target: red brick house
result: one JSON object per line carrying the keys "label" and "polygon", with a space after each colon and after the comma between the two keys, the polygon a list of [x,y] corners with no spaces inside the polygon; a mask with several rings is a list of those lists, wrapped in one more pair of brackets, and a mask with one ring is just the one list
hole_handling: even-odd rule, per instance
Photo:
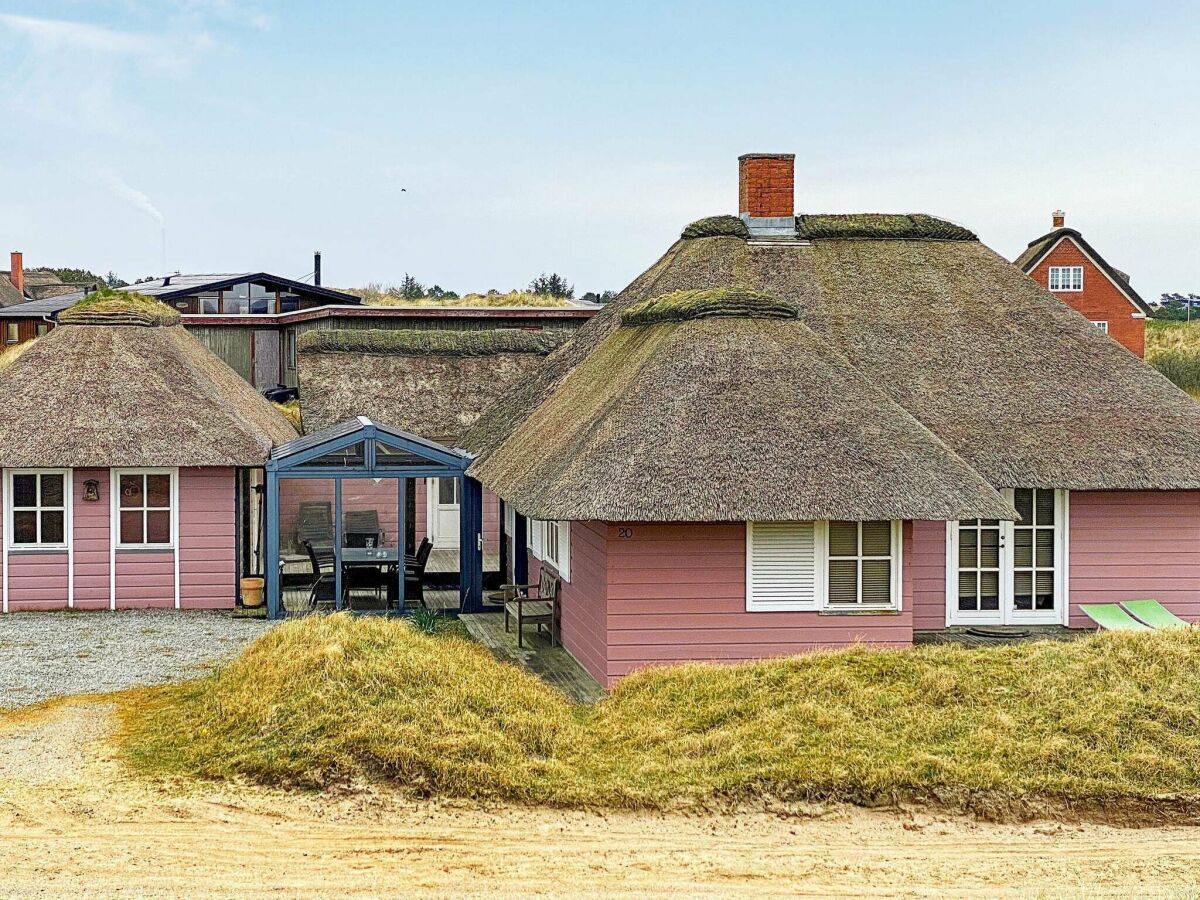
{"label": "red brick house", "polygon": [[1145,320],[1150,311],[1149,306],[1131,286],[1129,276],[1111,266],[1076,230],[1065,227],[1065,214],[1060,210],[1053,213],[1052,231],[1034,240],[1014,262],[1020,269],[1088,319],[1115,340],[1140,357],[1145,354]]}

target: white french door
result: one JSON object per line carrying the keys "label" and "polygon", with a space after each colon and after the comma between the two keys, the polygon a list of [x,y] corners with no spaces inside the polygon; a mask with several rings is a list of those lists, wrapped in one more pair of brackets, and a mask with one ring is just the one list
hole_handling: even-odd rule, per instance
{"label": "white french door", "polygon": [[434,547],[440,549],[455,549],[459,547],[460,537],[460,517],[459,480],[455,478],[430,478],[427,483],[429,534]]}
{"label": "white french door", "polygon": [[947,523],[947,625],[1053,624],[1066,622],[1068,501],[1067,491],[1019,488],[1003,491],[1022,517],[1020,522],[997,520],[965,520]]}

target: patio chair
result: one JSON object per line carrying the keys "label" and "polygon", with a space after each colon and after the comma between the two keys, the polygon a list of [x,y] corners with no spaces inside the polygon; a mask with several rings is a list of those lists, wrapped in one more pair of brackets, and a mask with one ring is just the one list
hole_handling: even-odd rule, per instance
{"label": "patio chair", "polygon": [[413,557],[405,557],[405,596],[406,602],[411,600],[419,605],[424,606],[423,584],[425,571],[432,549],[432,543],[429,538],[424,538],[416,553]]}
{"label": "patio chair", "polygon": [[[540,633],[545,625],[549,627],[549,636],[551,647],[560,643],[559,600],[561,582],[557,574],[544,565],[540,571],[538,585],[504,585],[504,624],[506,634],[510,629],[510,620],[515,619],[517,628],[518,646],[523,648],[523,628],[525,624],[536,624]],[[537,591],[536,596],[529,595],[532,590]]]}
{"label": "patio chair", "polygon": [[298,544],[311,543],[318,546],[325,545],[332,546],[334,534],[331,503],[327,501],[301,501],[298,510],[296,539]]}
{"label": "patio chair", "polygon": [[348,511],[343,514],[343,545],[347,547],[368,547],[373,540],[373,546],[383,546],[385,535],[380,526],[378,511],[374,509],[356,511]]}
{"label": "patio chair", "polygon": [[309,557],[313,578],[313,582],[308,599],[309,607],[315,609],[319,603],[336,604],[336,558],[331,546],[316,546],[311,542],[306,540],[301,543]]}
{"label": "patio chair", "polygon": [[1112,631],[1145,631],[1152,630],[1149,626],[1138,621],[1128,614],[1116,603],[1110,604],[1082,604],[1080,608],[1100,629]]}
{"label": "patio chair", "polygon": [[1177,616],[1155,599],[1143,599],[1121,602],[1121,607],[1142,622],[1154,629],[1190,627],[1190,623]]}

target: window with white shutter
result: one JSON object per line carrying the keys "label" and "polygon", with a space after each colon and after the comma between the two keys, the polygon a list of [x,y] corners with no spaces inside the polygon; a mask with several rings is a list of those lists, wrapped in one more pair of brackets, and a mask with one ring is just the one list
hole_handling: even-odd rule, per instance
{"label": "window with white shutter", "polygon": [[808,522],[784,523],[747,523],[747,611],[757,611],[817,609],[819,601],[818,592],[821,581],[821,558],[818,552],[820,523]]}

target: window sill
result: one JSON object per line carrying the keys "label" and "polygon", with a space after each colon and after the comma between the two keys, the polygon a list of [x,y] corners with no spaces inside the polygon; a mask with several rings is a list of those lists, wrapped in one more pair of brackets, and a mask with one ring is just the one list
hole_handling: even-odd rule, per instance
{"label": "window sill", "polygon": [[65,545],[33,546],[20,546],[10,545],[8,551],[10,555],[61,555],[69,552],[69,548]]}
{"label": "window sill", "polygon": [[868,607],[870,608],[850,609],[823,609],[818,612],[822,616],[893,616],[901,614],[901,610],[890,607]]}
{"label": "window sill", "polygon": [[133,546],[123,546],[119,545],[115,548],[115,552],[119,554],[133,554],[156,553],[173,552],[175,548],[174,545]]}

